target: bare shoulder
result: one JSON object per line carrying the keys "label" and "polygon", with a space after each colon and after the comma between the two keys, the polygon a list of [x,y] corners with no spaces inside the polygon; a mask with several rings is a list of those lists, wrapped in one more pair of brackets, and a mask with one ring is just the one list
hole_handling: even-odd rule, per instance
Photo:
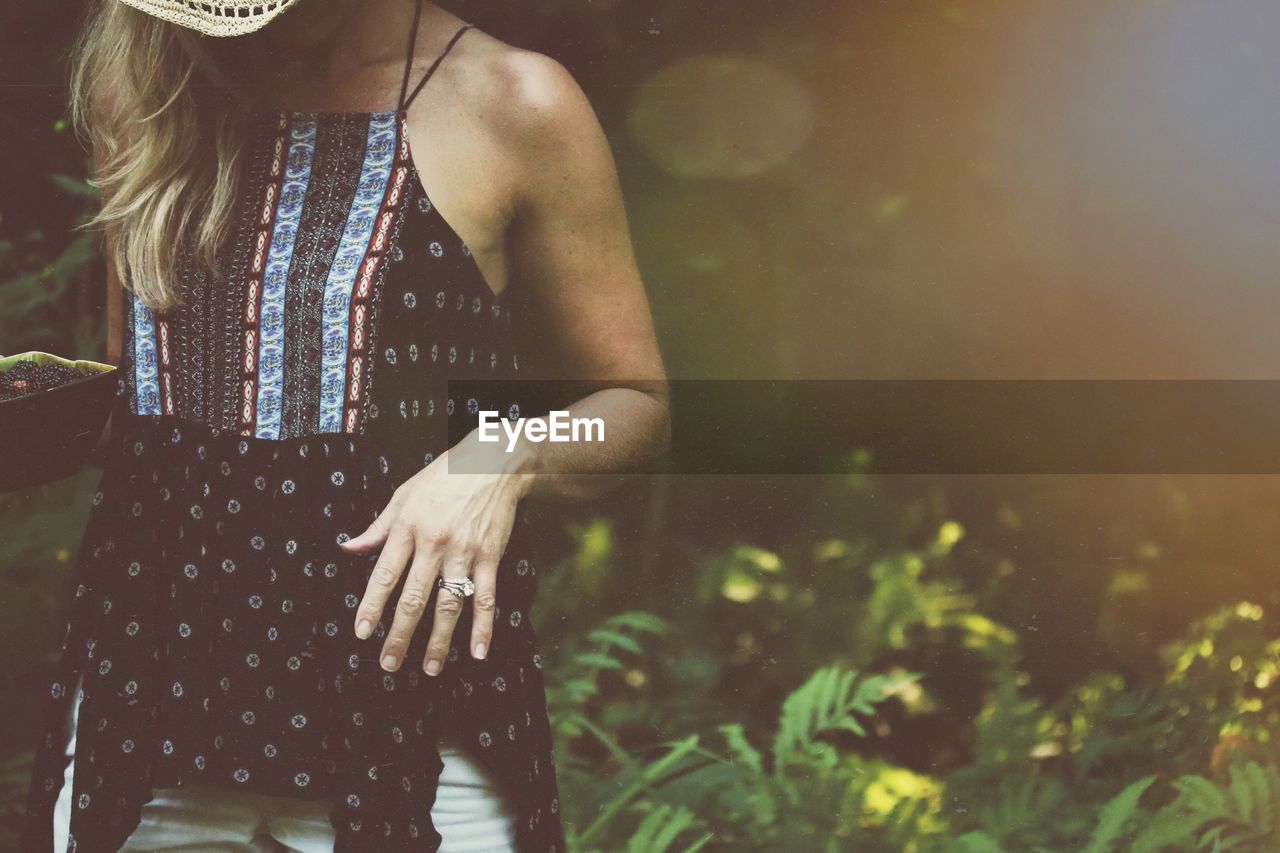
{"label": "bare shoulder", "polygon": [[566,144],[581,143],[599,135],[599,121],[589,101],[576,79],[559,61],[543,53],[510,45],[484,32],[472,30],[454,48],[462,54],[455,66],[464,98],[479,119],[513,149],[545,158],[549,152],[563,151]]}
{"label": "bare shoulder", "polygon": [[[419,173],[442,212],[479,258],[504,256],[507,230],[522,211],[560,199],[586,209],[589,196],[613,185],[613,164],[603,130],[582,88],[562,64],[545,54],[513,46],[475,27],[458,39],[414,104],[408,118]],[[420,49],[414,65],[429,66],[459,25],[452,20],[437,27],[438,38],[421,40],[433,45]],[[505,274],[505,261],[492,260],[494,289]]]}
{"label": "bare shoulder", "polygon": [[509,210],[564,216],[568,210],[580,215],[594,215],[613,210],[620,189],[610,144],[591,103],[573,74],[554,58],[538,52],[497,43],[485,61],[479,115],[501,151],[502,170],[507,180]]}
{"label": "bare shoulder", "polygon": [[564,66],[553,58],[537,52],[512,48],[504,55],[494,71],[501,79],[502,102],[497,106],[504,121],[530,133],[529,140],[536,143],[596,122],[595,114],[578,83]]}

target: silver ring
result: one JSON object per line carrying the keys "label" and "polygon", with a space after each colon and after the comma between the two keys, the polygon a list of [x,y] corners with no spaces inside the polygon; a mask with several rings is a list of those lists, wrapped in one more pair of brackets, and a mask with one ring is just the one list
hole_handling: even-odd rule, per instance
{"label": "silver ring", "polygon": [[437,582],[437,586],[441,587],[460,599],[468,597],[474,594],[475,590],[474,583],[470,578],[466,578],[454,580],[449,580],[439,577]]}

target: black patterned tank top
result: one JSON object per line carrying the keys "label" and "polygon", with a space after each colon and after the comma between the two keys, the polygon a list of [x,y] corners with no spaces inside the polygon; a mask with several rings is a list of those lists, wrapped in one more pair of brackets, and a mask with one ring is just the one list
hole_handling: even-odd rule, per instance
{"label": "black patterned tank top", "polygon": [[446,724],[500,783],[517,812],[517,847],[523,851],[559,851],[563,844],[540,657],[529,618],[539,567],[529,513],[521,510],[499,570],[495,631],[488,659],[476,662],[468,651],[471,607],[465,607],[443,674],[433,678],[420,671],[433,610],[429,607],[401,669],[388,674],[377,661],[400,587],[372,638],[357,640],[352,623],[377,555],[350,555],[337,546],[371,524],[396,487],[448,449],[448,422],[481,402],[450,397],[451,378],[513,378],[519,370],[510,299],[494,296],[462,240],[434,206],[416,171],[405,129],[406,98],[400,110],[368,113],[283,113],[264,116],[252,142],[235,232],[216,277],[187,269],[178,308],[153,310],[125,290],[125,345],[111,425],[112,446],[69,583],[70,615],[31,780],[25,848],[50,850],[53,809],[61,785],[71,696],[81,684],[71,819],[72,848],[116,851],[136,826],[152,790],[196,783],[331,802],[336,851],[435,850],[441,840],[429,818],[441,766],[437,737]]}

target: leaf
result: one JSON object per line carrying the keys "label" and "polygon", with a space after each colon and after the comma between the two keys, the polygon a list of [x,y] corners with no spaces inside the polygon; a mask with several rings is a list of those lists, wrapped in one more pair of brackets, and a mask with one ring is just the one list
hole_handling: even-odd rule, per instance
{"label": "leaf", "polygon": [[610,617],[605,626],[629,628],[636,631],[658,634],[666,633],[667,627],[667,622],[661,618],[653,614],[641,611],[630,611]]}
{"label": "leaf", "polygon": [[727,744],[732,755],[750,770],[754,774],[759,775],[763,774],[762,756],[747,740],[743,726],[735,723],[722,725],[718,727]]}
{"label": "leaf", "polygon": [[[1274,816],[1272,810],[1273,782],[1280,782],[1280,776],[1272,767],[1270,776],[1257,762],[1250,761],[1244,766],[1243,773],[1252,791],[1256,814],[1253,822],[1258,832],[1263,835],[1272,834],[1274,827]],[[1280,789],[1280,783],[1273,786]]]}
{"label": "leaf", "polygon": [[806,683],[789,695],[784,702],[774,743],[775,770],[780,773],[786,764],[801,754],[809,752],[817,735],[832,731],[849,731],[861,736],[865,734],[863,727],[852,715],[857,712],[867,716],[874,713],[874,705],[886,700],[888,687],[904,680],[916,680],[919,676],[914,674],[896,678],[881,676],[868,678],[855,686],[857,672],[833,666],[816,671]]}
{"label": "leaf", "polygon": [[647,783],[651,783],[667,772],[669,768],[673,766],[696,749],[700,738],[696,735],[692,735],[682,740],[671,743],[669,752],[660,759],[647,766],[641,778]]}
{"label": "leaf", "polygon": [[996,841],[984,832],[976,831],[955,838],[956,850],[960,853],[1004,853],[1003,849]]}
{"label": "leaf", "polygon": [[1156,775],[1150,775],[1129,785],[1104,806],[1097,826],[1089,843],[1085,848],[1083,853],[1109,853],[1113,848],[1113,844],[1120,836],[1126,824],[1136,812],[1139,800],[1155,779]]}
{"label": "leaf", "polygon": [[982,824],[989,834],[998,839],[1004,839],[1010,837],[1049,814],[1062,803],[1066,795],[1062,784],[1052,779],[1047,780],[1033,775],[1020,779],[1012,779],[999,786],[1002,790],[994,805],[981,811]]}
{"label": "leaf", "polygon": [[707,832],[707,833],[686,849],[683,853],[696,853],[704,847],[715,837],[713,832]]}
{"label": "leaf", "polygon": [[572,659],[575,664],[586,667],[600,669],[618,670],[625,667],[621,662],[614,658],[602,653],[587,652],[576,655]]}
{"label": "leaf", "polygon": [[616,646],[634,654],[642,654],[642,648],[638,641],[623,633],[605,628],[599,628],[589,633],[586,638],[592,642],[600,643],[607,646]]}
{"label": "leaf", "polygon": [[1230,789],[1236,813],[1243,822],[1249,823],[1253,820],[1254,806],[1253,790],[1248,779],[1240,765],[1233,764],[1228,769],[1230,780]]}
{"label": "leaf", "polygon": [[[628,853],[664,853],[674,839],[684,827],[680,824],[682,820],[692,821],[693,814],[682,808],[677,809],[666,803],[654,807],[640,823],[628,842]],[[674,825],[675,832],[669,832]]]}
{"label": "leaf", "polygon": [[674,844],[678,836],[693,825],[696,819],[694,813],[685,807],[681,806],[676,808],[667,821],[659,828],[654,837],[652,847],[646,849],[643,853],[649,853],[649,850],[658,851],[664,851]]}
{"label": "leaf", "polygon": [[583,843],[604,829],[619,812],[645,789],[652,785],[671,768],[697,749],[699,741],[698,735],[691,735],[683,740],[667,744],[671,748],[665,755],[645,766],[637,779],[611,800],[600,808],[595,820],[578,836],[579,843]]}
{"label": "leaf", "polygon": [[89,234],[81,234],[74,239],[65,247],[54,261],[50,274],[61,282],[65,282],[75,275],[81,272],[93,260],[95,248],[95,238]]}
{"label": "leaf", "polygon": [[1179,793],[1176,800],[1156,813],[1150,824],[1136,839],[1132,848],[1135,853],[1153,853],[1167,847],[1195,841],[1198,849],[1230,850],[1242,845],[1253,845],[1274,833],[1274,805],[1280,785],[1280,773],[1273,767],[1264,768],[1254,762],[1229,766],[1227,785],[1219,785],[1202,776],[1188,775],[1177,780],[1173,786]]}
{"label": "leaf", "polygon": [[83,180],[62,174],[54,174],[49,177],[56,185],[67,192],[89,198],[97,198],[97,193],[93,187]]}
{"label": "leaf", "polygon": [[1157,853],[1168,847],[1182,844],[1195,840],[1197,831],[1210,819],[1202,814],[1185,811],[1179,803],[1175,802],[1157,812],[1147,827],[1135,839],[1131,848],[1131,853]]}
{"label": "leaf", "polygon": [[1226,797],[1222,790],[1211,781],[1201,776],[1187,775],[1174,782],[1174,787],[1179,793],[1187,807],[1211,817],[1230,817]]}

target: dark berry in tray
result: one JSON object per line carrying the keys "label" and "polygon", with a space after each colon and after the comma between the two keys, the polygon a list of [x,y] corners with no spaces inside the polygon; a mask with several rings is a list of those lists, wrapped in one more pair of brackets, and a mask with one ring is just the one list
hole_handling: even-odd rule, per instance
{"label": "dark berry in tray", "polygon": [[8,370],[0,373],[0,401],[8,400],[52,389],[87,376],[93,375],[91,371],[82,371],[70,366],[55,363],[43,364],[27,361],[20,361]]}

